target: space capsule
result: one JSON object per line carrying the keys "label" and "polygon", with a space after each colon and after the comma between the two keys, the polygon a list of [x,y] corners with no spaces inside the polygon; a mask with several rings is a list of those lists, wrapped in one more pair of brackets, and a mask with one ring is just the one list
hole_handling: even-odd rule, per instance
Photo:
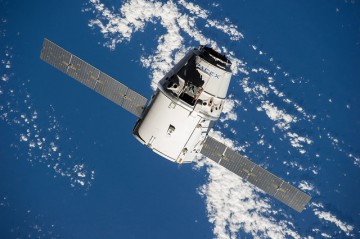
{"label": "space capsule", "polygon": [[137,122],[133,130],[133,134],[141,143],[146,145],[156,153],[174,162],[181,163],[191,163],[195,157],[195,154],[199,152],[201,144],[204,140],[210,130],[221,114],[231,78],[231,62],[224,56],[206,46],[193,49],[189,52],[159,81],[157,89],[151,98],[149,105],[145,110]]}

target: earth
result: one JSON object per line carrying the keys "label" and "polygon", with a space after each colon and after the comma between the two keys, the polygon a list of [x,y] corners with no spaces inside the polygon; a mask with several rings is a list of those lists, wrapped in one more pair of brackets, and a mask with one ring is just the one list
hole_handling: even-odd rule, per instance
{"label": "earth", "polygon": [[[360,111],[360,5],[356,0],[318,1],[272,1],[138,0],[36,1],[0,0],[0,47],[0,184],[0,238],[356,238],[360,238],[360,191]],[[235,175],[199,156],[193,164],[179,165],[162,158],[141,144],[130,134],[137,118],[39,59],[44,37],[51,40],[141,94],[149,98],[161,78],[190,48],[207,45],[225,54],[232,62],[233,75],[223,113],[211,134],[221,138],[224,142],[252,160],[312,196],[312,200],[301,214],[274,199]]]}

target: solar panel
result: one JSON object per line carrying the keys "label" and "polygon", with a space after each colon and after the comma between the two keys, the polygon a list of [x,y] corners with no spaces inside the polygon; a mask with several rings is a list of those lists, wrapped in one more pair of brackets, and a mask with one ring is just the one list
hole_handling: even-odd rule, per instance
{"label": "solar panel", "polygon": [[72,54],[47,39],[44,39],[43,47],[40,56],[41,59],[88,87],[130,112],[139,117],[146,105],[147,99],[141,95],[94,67]]}
{"label": "solar panel", "polygon": [[204,142],[201,151],[202,154],[207,157],[256,186],[297,211],[301,212],[309,201],[310,201],[311,197],[263,168],[253,162],[245,157],[239,154],[222,143],[209,136],[208,136]]}

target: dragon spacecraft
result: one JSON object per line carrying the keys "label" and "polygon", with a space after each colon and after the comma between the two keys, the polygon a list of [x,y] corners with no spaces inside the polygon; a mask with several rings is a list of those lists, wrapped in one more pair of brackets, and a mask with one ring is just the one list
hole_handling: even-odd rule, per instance
{"label": "dragon spacecraft", "polygon": [[223,108],[231,78],[231,62],[227,57],[208,47],[202,46],[190,50],[159,82],[156,90],[149,101],[143,96],[67,51],[45,38],[40,58],[44,61],[115,103],[138,117],[132,132],[136,139],[164,158],[177,163],[191,163],[198,153],[203,155],[236,174],[248,182],[256,186],[297,211],[301,212],[309,201],[311,197],[253,162],[207,134],[219,118]]}

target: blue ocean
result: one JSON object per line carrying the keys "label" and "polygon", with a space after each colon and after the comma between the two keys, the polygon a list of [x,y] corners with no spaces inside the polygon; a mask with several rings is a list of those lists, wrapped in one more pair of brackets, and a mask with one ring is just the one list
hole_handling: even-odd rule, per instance
{"label": "blue ocean", "polygon": [[[272,1],[136,0],[38,1],[0,0],[0,160],[0,238],[249,238],[360,238],[360,191],[360,106],[360,4],[357,0],[311,1]],[[39,59],[44,37],[50,40],[143,95],[149,99],[157,83],[189,50],[200,45],[210,46],[224,54],[232,61],[232,78],[224,111],[211,134],[222,138],[229,145],[258,164],[309,194],[313,198],[302,213],[298,213],[235,175],[199,156],[192,164],[177,165],[161,157],[139,143],[131,134],[137,118]]]}

